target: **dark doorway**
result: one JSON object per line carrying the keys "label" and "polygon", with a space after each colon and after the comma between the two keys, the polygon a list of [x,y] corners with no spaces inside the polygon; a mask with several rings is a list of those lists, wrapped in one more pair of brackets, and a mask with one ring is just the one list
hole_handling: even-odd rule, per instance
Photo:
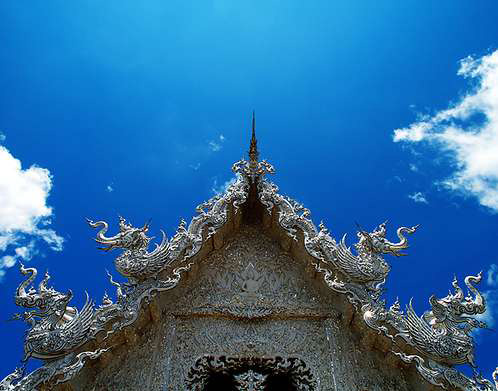
{"label": "dark doorway", "polygon": [[235,385],[235,381],[232,375],[219,372],[213,372],[209,377],[205,386],[204,391],[238,391]]}
{"label": "dark doorway", "polygon": [[[234,374],[230,373],[213,372],[209,377],[203,391],[246,391],[241,388],[234,379]],[[263,384],[263,388],[255,388],[259,390],[261,389],[265,391],[297,391],[297,389],[293,383],[292,378],[287,374],[269,374]]]}
{"label": "dark doorway", "polygon": [[297,389],[293,383],[291,377],[287,374],[270,374],[267,378],[265,385],[265,391],[297,391]]}
{"label": "dark doorway", "polygon": [[313,378],[311,371],[301,359],[294,357],[283,358],[279,356],[275,357],[233,357],[205,355],[198,358],[187,374],[186,383],[188,390],[197,391],[245,391],[249,390],[260,391],[314,391],[316,387],[316,382]]}

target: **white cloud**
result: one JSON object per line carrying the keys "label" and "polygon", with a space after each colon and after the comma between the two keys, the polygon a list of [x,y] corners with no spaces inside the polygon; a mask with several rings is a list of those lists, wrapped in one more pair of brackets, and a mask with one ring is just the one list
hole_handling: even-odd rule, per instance
{"label": "white cloud", "polygon": [[408,196],[408,198],[412,199],[414,202],[419,203],[423,203],[428,204],[428,202],[423,193],[419,192],[416,192]]}
{"label": "white cloud", "polygon": [[235,183],[237,179],[236,177],[231,179],[227,181],[222,184],[218,184],[218,181],[216,177],[215,177],[213,181],[212,190],[213,193],[217,194],[221,194],[225,192],[231,185]]}
{"label": "white cloud", "polygon": [[395,129],[393,138],[395,142],[406,142],[410,143],[423,142],[429,143],[441,151],[446,152],[454,159],[455,167],[453,174],[441,182],[446,188],[463,194],[477,197],[480,203],[498,213],[498,50],[490,54],[479,58],[467,57],[460,62],[460,67],[458,74],[465,78],[472,79],[476,82],[468,93],[446,109],[440,111],[431,116],[424,116],[418,121],[405,128]]}
{"label": "white cloud", "polygon": [[418,172],[419,170],[417,166],[415,164],[411,163],[409,165],[409,169],[414,172]]}
{"label": "white cloud", "polygon": [[[46,201],[52,186],[52,178],[48,170],[34,165],[26,169],[22,169],[21,162],[12,156],[5,147],[0,146],[0,208],[0,251],[8,251],[13,253],[4,255],[0,260],[0,279],[5,273],[5,269],[13,266],[18,259],[29,260],[37,253],[35,246],[37,240],[44,240],[50,248],[56,251],[61,251],[64,239],[53,230],[45,227],[50,223],[50,218],[53,214],[52,208],[48,206]],[[14,247],[14,249],[9,251],[9,247]]]}
{"label": "white cloud", "polygon": [[114,191],[114,187],[113,189],[112,184],[108,184],[106,187],[106,191],[109,192],[109,193]]}
{"label": "white cloud", "polygon": [[494,264],[491,264],[490,268],[487,274],[487,284],[490,286],[494,287],[498,287],[498,265]]}
{"label": "white cloud", "polygon": [[6,139],[6,135],[1,132],[0,133],[0,143],[5,141]]}

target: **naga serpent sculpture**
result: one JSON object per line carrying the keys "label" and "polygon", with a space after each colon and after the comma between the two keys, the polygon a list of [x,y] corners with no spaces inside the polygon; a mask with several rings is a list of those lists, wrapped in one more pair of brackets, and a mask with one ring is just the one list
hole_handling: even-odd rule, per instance
{"label": "naga serpent sculpture", "polygon": [[26,268],[21,263],[20,272],[25,275],[30,274],[28,278],[17,287],[15,298],[16,305],[28,308],[38,308],[21,314],[17,314],[17,319],[23,319],[31,325],[26,337],[24,347],[25,355],[23,361],[31,357],[42,359],[51,359],[61,357],[73,351],[85,342],[92,323],[93,311],[93,303],[88,297],[80,313],[76,308],[67,306],[73,296],[72,292],[62,293],[46,286],[50,276],[47,272],[38,287],[38,291],[32,287],[25,291],[33,282],[38,274],[36,268]]}
{"label": "naga serpent sculpture", "polygon": [[432,309],[420,317],[414,311],[411,301],[407,307],[406,316],[402,318],[401,329],[397,335],[413,346],[420,352],[434,361],[448,365],[469,364],[475,371],[476,367],[474,360],[474,343],[470,332],[475,328],[487,328],[486,323],[475,319],[472,315],[482,314],[486,311],[485,299],[473,284],[479,283],[483,277],[481,273],[476,276],[469,276],[465,277],[465,283],[474,298],[469,294],[466,298],[455,277],[452,284],[455,292],[439,300],[433,295],[428,299]]}
{"label": "naga serpent sculpture", "polygon": [[372,286],[385,280],[390,270],[389,264],[383,259],[382,254],[390,254],[396,256],[402,256],[407,254],[400,253],[401,250],[408,248],[408,240],[403,233],[413,234],[420,225],[409,227],[401,227],[397,229],[397,235],[400,240],[396,243],[390,241],[386,239],[386,222],[379,225],[377,229],[370,233],[360,230],[357,234],[359,240],[354,246],[358,255],[355,256],[345,244],[346,235],[344,235],[339,243],[332,251],[330,258],[332,262],[350,281],[369,284]]}
{"label": "naga serpent sculpture", "polygon": [[[162,240],[153,252],[147,252],[151,238],[146,235],[149,228],[149,224],[145,224],[142,228],[136,228],[127,223],[123,217],[119,217],[119,233],[111,237],[106,237],[105,235],[109,227],[108,223],[104,221],[94,221],[87,219],[88,224],[93,228],[102,227],[97,234],[96,241],[105,246],[98,248],[104,251],[109,251],[118,248],[124,249],[124,252],[115,259],[115,266],[118,272],[124,276],[130,278],[137,280],[142,280],[154,275],[166,266],[169,254],[173,249],[164,232],[162,231]],[[178,235],[184,232],[181,224]]]}

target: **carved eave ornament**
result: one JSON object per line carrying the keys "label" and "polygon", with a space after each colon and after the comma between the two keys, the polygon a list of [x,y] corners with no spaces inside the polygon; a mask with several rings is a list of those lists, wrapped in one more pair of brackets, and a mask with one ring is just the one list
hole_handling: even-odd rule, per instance
{"label": "carved eave ornament", "polygon": [[[90,226],[99,229],[96,240],[104,251],[118,249],[122,251],[115,261],[115,269],[129,281],[119,284],[109,274],[110,282],[116,289],[116,303],[106,294],[101,305],[96,309],[90,299],[81,310],[68,306],[73,293],[64,294],[47,287],[48,275],[43,279],[37,290],[31,286],[36,276],[36,268],[21,268],[21,273],[30,275],[16,290],[16,304],[26,308],[38,308],[16,316],[30,324],[25,343],[26,358],[32,357],[44,359],[44,365],[28,374],[19,368],[0,382],[0,391],[47,389],[71,379],[90,361],[97,359],[103,363],[111,358],[113,349],[119,344],[136,342],[136,330],[151,322],[157,322],[162,316],[155,297],[158,292],[173,290],[181,283],[188,284],[188,275],[195,271],[199,261],[224,245],[225,240],[236,232],[243,221],[259,220],[265,232],[279,241],[283,249],[307,263],[306,270],[317,279],[321,279],[329,293],[337,296],[343,303],[340,314],[346,327],[357,327],[363,336],[362,343],[386,352],[399,366],[414,367],[424,379],[435,386],[453,390],[498,391],[498,367],[492,376],[495,384],[479,375],[474,363],[474,345],[470,330],[486,326],[472,317],[485,312],[485,300],[475,286],[481,279],[481,274],[464,279],[470,295],[465,296],[457,281],[452,281],[455,293],[443,298],[430,297],[431,310],[419,317],[410,303],[403,312],[398,301],[388,309],[380,296],[390,268],[383,255],[401,256],[408,246],[407,235],[415,232],[418,226],[400,227],[397,231],[399,242],[391,242],[386,237],[386,222],[370,233],[359,229],[355,251],[346,246],[346,238],[336,241],[322,222],[317,228],[310,218],[310,211],[290,198],[279,194],[277,186],[267,179],[267,174],[274,174],[274,166],[258,157],[254,118],[248,160],[237,161],[232,167],[237,180],[223,193],[196,207],[197,214],[189,224],[182,220],[174,236],[169,240],[163,232],[162,242],[149,252],[148,224],[137,229],[120,217],[118,234],[106,236],[109,227],[105,221],[88,221]],[[459,364],[469,364],[475,371],[471,379],[453,367]],[[253,311],[249,314],[233,312],[234,317],[266,317],[269,313]]]}

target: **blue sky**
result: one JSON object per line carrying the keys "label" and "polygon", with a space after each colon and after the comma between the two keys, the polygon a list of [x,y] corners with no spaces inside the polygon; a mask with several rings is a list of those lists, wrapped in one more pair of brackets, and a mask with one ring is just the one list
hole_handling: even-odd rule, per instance
{"label": "blue sky", "polygon": [[[14,263],[23,260],[41,271],[48,267],[57,290],[73,289],[76,304],[83,302],[85,289],[99,302],[108,284],[104,270],[112,268],[113,255],[99,253],[92,238],[95,233],[85,224],[84,217],[116,221],[119,213],[139,225],[152,217],[152,233],[162,228],[171,236],[181,217],[190,219],[197,205],[233,177],[229,167],[247,151],[251,110],[256,109],[260,154],[277,166],[274,180],[283,192],[308,206],[316,223],[323,219],[336,239],[348,232],[352,240],[356,221],[369,230],[389,218],[392,233],[398,225],[422,224],[412,239],[408,257],[389,260],[392,266],[386,297],[391,303],[397,295],[405,305],[413,295],[418,313],[427,309],[429,295],[445,296],[453,278],[484,271],[481,290],[487,292],[492,316],[498,320],[498,291],[496,243],[498,236],[498,110],[493,102],[498,102],[498,2],[398,1],[356,2],[234,1],[121,1],[51,2],[33,0],[29,3],[10,1],[0,2],[0,179],[1,319],[7,319],[17,310],[11,298],[21,278]],[[5,354],[0,358],[1,378],[12,370],[21,360],[24,323],[0,322]],[[484,330],[478,334],[477,361],[486,376],[497,364],[498,335]]]}

